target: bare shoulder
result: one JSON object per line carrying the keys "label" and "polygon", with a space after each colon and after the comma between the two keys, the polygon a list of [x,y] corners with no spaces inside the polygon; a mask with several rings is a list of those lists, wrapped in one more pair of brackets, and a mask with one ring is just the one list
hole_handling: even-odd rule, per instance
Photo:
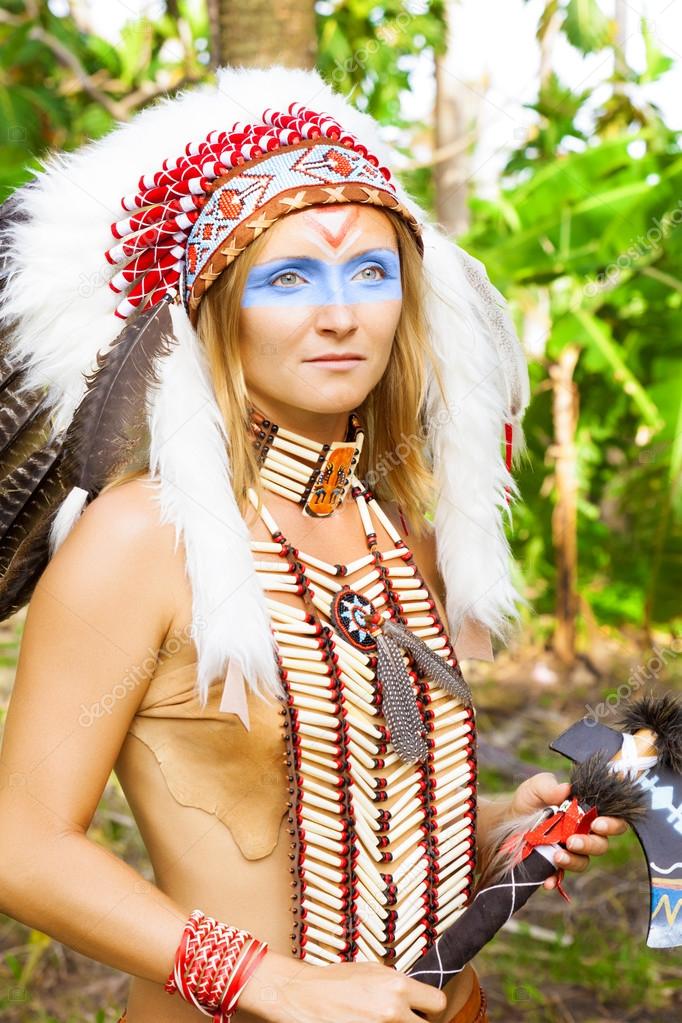
{"label": "bare shoulder", "polygon": [[160,618],[174,620],[184,578],[184,547],[175,543],[175,526],[171,523],[162,523],[156,486],[148,475],[113,487],[96,497],[85,509],[59,548],[46,569],[42,582],[62,584],[67,576],[71,586],[87,593],[86,576],[92,580],[116,582],[119,594],[139,593],[139,598],[154,602]]}
{"label": "bare shoulder", "polygon": [[156,487],[148,475],[115,486],[94,498],[84,511],[80,521],[89,529],[106,529],[122,539],[136,540],[142,537],[149,540],[161,535],[162,531],[170,527],[162,526]]}
{"label": "bare shoulder", "polygon": [[151,549],[156,557],[163,555],[158,568],[163,569],[175,554],[180,556],[180,549],[175,553],[175,526],[169,522],[162,523],[158,484],[147,475],[116,486],[96,497],[85,509],[78,524],[81,529],[118,544]]}

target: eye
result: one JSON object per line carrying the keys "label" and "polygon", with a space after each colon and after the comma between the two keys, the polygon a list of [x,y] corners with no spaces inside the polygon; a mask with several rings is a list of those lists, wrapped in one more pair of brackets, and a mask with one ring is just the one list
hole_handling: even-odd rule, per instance
{"label": "eye", "polygon": [[[291,287],[295,286],[300,282],[304,280],[302,276],[295,271],[286,271],[282,272],[272,279],[271,284],[275,285],[282,280],[282,287]],[[298,278],[298,281],[292,281],[291,278]]]}
{"label": "eye", "polygon": [[[377,264],[365,266],[359,271],[356,274],[354,279],[360,276],[360,280],[368,281],[379,280],[383,279],[386,275],[384,268]],[[368,272],[370,274],[374,273],[377,275],[371,276],[367,276]]]}

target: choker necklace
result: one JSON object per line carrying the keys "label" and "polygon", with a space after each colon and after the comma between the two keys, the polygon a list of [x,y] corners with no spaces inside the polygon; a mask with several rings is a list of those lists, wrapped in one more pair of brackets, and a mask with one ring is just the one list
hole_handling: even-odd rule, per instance
{"label": "choker necklace", "polygon": [[313,441],[301,434],[282,428],[251,407],[250,419],[261,479],[264,488],[303,505],[302,512],[313,517],[328,517],[339,507],[350,490],[352,478],[356,471],[364,439],[364,432],[361,420],[355,412],[350,412],[345,440],[324,444]]}

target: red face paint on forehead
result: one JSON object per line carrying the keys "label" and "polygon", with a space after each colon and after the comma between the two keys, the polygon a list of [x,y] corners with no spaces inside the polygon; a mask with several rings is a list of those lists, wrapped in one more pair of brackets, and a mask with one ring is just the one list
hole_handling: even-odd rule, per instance
{"label": "red face paint on forehead", "polygon": [[[313,210],[302,212],[301,219],[305,222],[304,226],[313,231],[324,240],[329,247],[338,250],[350,240],[349,233],[356,224],[361,210],[356,204],[348,207],[339,207],[317,208]],[[353,237],[357,235],[357,230],[353,232]]]}
{"label": "red face paint on forehead", "polygon": [[358,206],[352,205],[346,208],[337,206],[307,211],[302,215],[307,225],[321,234],[330,246],[337,248],[342,244],[352,226],[356,223],[360,212]]}

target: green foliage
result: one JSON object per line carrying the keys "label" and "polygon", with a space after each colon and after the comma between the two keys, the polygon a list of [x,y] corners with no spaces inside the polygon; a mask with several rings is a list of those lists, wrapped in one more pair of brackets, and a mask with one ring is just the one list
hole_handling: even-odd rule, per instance
{"label": "green foliage", "polygon": [[430,0],[422,13],[413,13],[406,4],[392,0],[379,5],[373,0],[323,0],[317,7],[319,50],[318,67],[322,75],[336,89],[351,97],[358,108],[369,112],[381,122],[404,128],[410,127],[401,115],[400,93],[410,88],[410,73],[416,57],[427,51],[442,53],[445,45],[444,0]]}
{"label": "green foliage", "polygon": [[[554,437],[549,369],[567,345],[578,345],[580,356],[574,377],[579,397],[578,454],[579,589],[601,621],[665,624],[680,614],[676,580],[682,567],[681,428],[682,422],[682,200],[682,155],[677,137],[664,124],[655,108],[645,106],[634,87],[630,100],[595,112],[595,130],[588,139],[575,125],[585,123],[589,92],[572,93],[552,74],[533,107],[541,117],[537,129],[508,161],[499,199],[472,200],[473,226],[462,243],[485,262],[494,281],[515,305],[519,324],[542,309],[547,328],[532,370],[534,400],[524,423],[530,456],[517,473],[524,503],[515,513],[514,547],[538,612],[552,612],[555,596],[550,512],[554,504],[553,459],[545,455]],[[567,4],[565,27],[569,40],[585,53],[608,42],[608,34],[593,4]],[[626,69],[625,76],[634,86],[663,74],[670,64],[647,35],[648,70],[640,77]]]}
{"label": "green foliage", "polygon": [[[126,120],[132,113],[150,101],[185,84],[204,80],[209,72],[200,58],[207,44],[208,30],[204,4],[196,0],[180,1],[178,20],[167,14],[158,19],[140,18],[123,26],[120,43],[115,46],[69,16],[55,15],[47,4],[31,4],[15,0],[5,6],[5,15],[0,24],[0,198],[4,198],[13,188],[31,178],[31,169],[39,169],[41,156],[48,150],[69,150],[107,133],[118,120]],[[180,45],[189,34],[191,46]]]}

